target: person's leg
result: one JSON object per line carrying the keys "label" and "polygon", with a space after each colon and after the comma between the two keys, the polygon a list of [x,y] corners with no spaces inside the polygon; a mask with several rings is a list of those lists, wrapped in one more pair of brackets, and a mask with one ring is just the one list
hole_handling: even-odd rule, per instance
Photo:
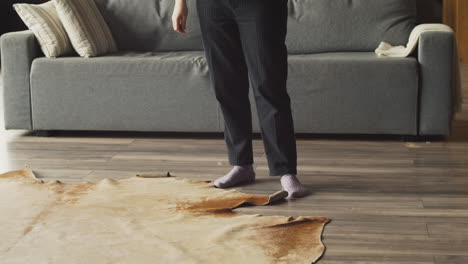
{"label": "person's leg", "polygon": [[234,9],[240,32],[242,44],[254,90],[255,100],[266,155],[268,162],[270,176],[281,176],[281,183],[284,189],[290,193],[290,197],[299,197],[306,194],[306,188],[296,179],[297,169],[296,143],[290,98],[287,91],[288,63],[288,54],[285,42],[287,30],[288,7],[287,0],[233,0],[236,4]]}
{"label": "person's leg", "polygon": [[252,125],[250,104],[248,96],[249,88],[249,79],[240,40],[239,32],[228,0],[197,0],[197,9],[207,63],[209,67],[211,82],[224,118],[224,137],[228,152],[229,163],[234,166],[230,172],[214,182],[214,186],[223,188],[232,186],[244,182],[249,182],[255,180],[255,174],[252,166],[253,162],[252,137]]}
{"label": "person's leg", "polygon": [[237,4],[235,9],[243,47],[253,88],[261,132],[268,161],[270,176],[279,176],[287,173],[296,174],[296,146],[293,122],[291,111],[290,98],[287,92],[286,84],[288,71],[287,56],[287,48],[285,44],[287,13],[287,0],[236,0]]}

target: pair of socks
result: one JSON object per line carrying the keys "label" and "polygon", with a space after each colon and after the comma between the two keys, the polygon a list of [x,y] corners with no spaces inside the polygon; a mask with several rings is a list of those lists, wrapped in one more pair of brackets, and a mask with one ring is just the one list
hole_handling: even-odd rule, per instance
{"label": "pair of socks", "polygon": [[[224,176],[214,181],[214,186],[218,188],[226,188],[235,186],[241,184],[250,183],[255,181],[255,172],[252,165],[250,164],[248,165],[236,165]],[[281,184],[284,190],[288,192],[288,198],[297,198],[307,195],[308,191],[305,186],[300,183],[295,174],[283,174],[280,179]]]}

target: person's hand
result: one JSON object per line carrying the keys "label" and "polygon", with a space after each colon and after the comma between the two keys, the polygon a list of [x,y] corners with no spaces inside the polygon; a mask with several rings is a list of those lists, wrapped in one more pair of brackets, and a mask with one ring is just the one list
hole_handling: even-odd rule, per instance
{"label": "person's hand", "polygon": [[187,17],[188,15],[188,10],[186,2],[186,0],[175,0],[175,5],[172,17],[172,22],[174,30],[180,33],[185,33]]}

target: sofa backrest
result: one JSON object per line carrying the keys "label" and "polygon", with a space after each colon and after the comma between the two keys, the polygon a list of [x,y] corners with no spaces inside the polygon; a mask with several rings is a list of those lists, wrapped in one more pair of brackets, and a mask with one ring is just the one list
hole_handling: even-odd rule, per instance
{"label": "sofa backrest", "polygon": [[171,18],[175,0],[95,0],[95,1],[111,30],[118,46],[119,50],[146,51],[187,50],[203,50],[195,6],[195,0],[187,0],[189,10],[189,14],[187,24],[187,32],[184,34],[179,34],[173,30]]}
{"label": "sofa backrest", "polygon": [[374,51],[382,40],[394,45],[406,45],[410,32],[415,27],[417,13],[415,0],[289,0],[288,48],[290,53],[309,53],[343,51]]}
{"label": "sofa backrest", "polygon": [[[415,26],[418,14],[416,8],[417,0],[288,0],[289,11],[288,32],[286,43],[290,54],[341,51],[373,51],[381,41],[386,41],[394,45],[406,45],[411,29]],[[188,0],[189,15],[187,23],[187,30],[185,34],[179,34],[173,30],[171,18],[175,0],[95,0],[98,6],[109,25],[120,50],[147,51],[192,50],[203,50],[197,12],[195,6],[196,0]]]}

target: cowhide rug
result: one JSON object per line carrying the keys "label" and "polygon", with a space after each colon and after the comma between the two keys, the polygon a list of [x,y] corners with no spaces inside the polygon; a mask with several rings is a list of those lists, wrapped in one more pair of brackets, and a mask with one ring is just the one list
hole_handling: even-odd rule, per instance
{"label": "cowhide rug", "polygon": [[78,183],[45,182],[35,177],[31,170],[25,169],[0,174],[0,262],[11,264],[22,263],[85,263],[89,264],[118,263],[201,263],[205,264],[234,263],[315,263],[324,251],[321,236],[324,226],[330,219],[326,217],[301,217],[245,215],[230,210],[244,203],[263,205],[271,203],[274,196],[246,194],[233,189],[225,190],[214,188],[209,182],[181,179],[173,176],[152,178],[134,177],[122,180],[105,179],[95,183],[88,182]]}

